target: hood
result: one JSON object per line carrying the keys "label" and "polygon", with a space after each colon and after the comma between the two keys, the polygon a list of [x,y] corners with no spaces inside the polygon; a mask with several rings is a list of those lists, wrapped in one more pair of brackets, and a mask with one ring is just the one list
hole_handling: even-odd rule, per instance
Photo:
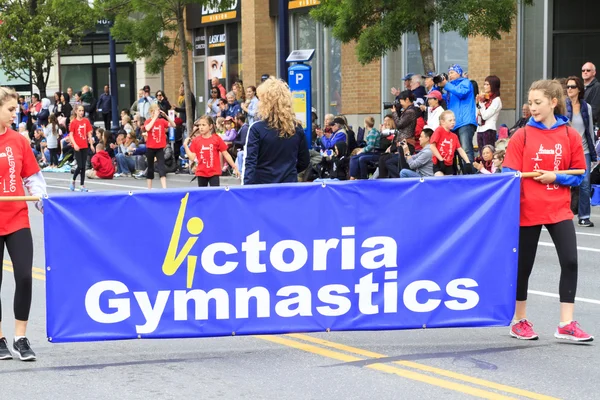
{"label": "hood", "polygon": [[567,117],[560,115],[556,115],[556,123],[550,128],[548,128],[540,122],[536,122],[533,117],[530,117],[528,122],[527,125],[530,126],[543,130],[553,130],[561,126],[566,125],[570,122],[569,121]]}
{"label": "hood", "polygon": [[103,158],[107,158],[110,159],[110,156],[106,150],[102,150],[97,152],[96,155]]}
{"label": "hood", "polygon": [[43,109],[49,109],[51,102],[48,98],[44,98],[41,100],[42,108]]}

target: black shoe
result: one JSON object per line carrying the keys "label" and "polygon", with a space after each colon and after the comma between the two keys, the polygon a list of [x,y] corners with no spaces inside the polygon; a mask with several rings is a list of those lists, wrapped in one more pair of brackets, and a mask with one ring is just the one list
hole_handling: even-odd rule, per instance
{"label": "black shoe", "polygon": [[594,227],[594,223],[590,221],[589,217],[588,219],[580,219],[578,223],[579,226],[584,227]]}
{"label": "black shoe", "polygon": [[13,349],[22,361],[36,361],[36,356],[32,349],[31,349],[29,341],[26,337],[23,337],[13,343]]}
{"label": "black shoe", "polygon": [[13,355],[12,354],[8,348],[7,341],[5,337],[1,337],[3,338],[0,338],[0,360],[6,360],[13,359]]}

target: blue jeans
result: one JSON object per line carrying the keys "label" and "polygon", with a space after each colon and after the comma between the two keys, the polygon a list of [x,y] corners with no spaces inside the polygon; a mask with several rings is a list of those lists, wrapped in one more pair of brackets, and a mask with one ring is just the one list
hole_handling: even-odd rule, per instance
{"label": "blue jeans", "polygon": [[368,153],[363,153],[358,155],[351,157],[350,162],[350,176],[355,178],[364,179],[368,179],[368,163],[372,161],[378,162],[380,154]]}
{"label": "blue jeans", "polygon": [[470,161],[473,162],[474,158],[473,139],[476,130],[476,126],[470,124],[459,127],[455,132],[458,136],[460,140],[461,146],[466,153]]}
{"label": "blue jeans", "polygon": [[416,172],[412,170],[408,169],[402,169],[400,172],[400,178],[420,178],[421,176]]}
{"label": "blue jeans", "polygon": [[590,154],[585,154],[586,162],[586,173],[582,182],[580,186],[579,193],[578,219],[589,219],[591,215],[591,193],[590,178],[591,158]]}
{"label": "blue jeans", "polygon": [[244,150],[241,150],[237,152],[237,156],[235,161],[239,171],[242,173],[244,162],[244,154],[245,154]]}
{"label": "blue jeans", "polygon": [[131,157],[126,156],[122,153],[118,153],[117,155],[116,153],[117,169],[117,173],[128,173],[126,174],[133,173],[135,170],[135,162],[133,158]]}

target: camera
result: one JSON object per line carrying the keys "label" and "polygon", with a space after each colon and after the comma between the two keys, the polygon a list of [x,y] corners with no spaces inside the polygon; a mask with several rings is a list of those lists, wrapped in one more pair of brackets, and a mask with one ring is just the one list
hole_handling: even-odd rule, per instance
{"label": "camera", "polygon": [[383,102],[383,109],[385,110],[393,108],[391,107],[395,107],[399,110],[401,108],[400,103],[398,100],[393,101],[395,102]]}
{"label": "camera", "polygon": [[436,86],[437,85],[443,81],[444,79],[448,80],[448,76],[446,73],[442,73],[433,77],[433,82]]}

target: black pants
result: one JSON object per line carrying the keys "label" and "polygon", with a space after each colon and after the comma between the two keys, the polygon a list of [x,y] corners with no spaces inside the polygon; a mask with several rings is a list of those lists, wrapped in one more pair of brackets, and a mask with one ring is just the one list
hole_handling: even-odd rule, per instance
{"label": "black pants", "polygon": [[103,120],[106,132],[111,130],[111,113],[102,113]]}
{"label": "black pants", "polygon": [[[559,259],[561,270],[559,285],[559,294],[561,303],[574,303],[576,293],[578,273],[578,265],[576,235],[573,223],[570,219],[554,224],[549,224],[545,225],[549,232],[555,246]],[[540,234],[542,226],[520,227],[518,267],[517,294],[516,301],[523,301],[527,300],[528,281],[533,268]]]}
{"label": "black pants", "polygon": [[[30,228],[25,228],[4,236],[0,236],[0,259],[4,258],[4,250],[5,244],[11,259],[14,272],[15,284],[14,302],[13,304],[15,319],[22,321],[28,321],[31,306],[32,292],[32,274],[33,252],[33,243]],[[0,267],[0,285],[1,287],[3,270]],[[2,308],[0,303],[0,322],[2,319]]]}
{"label": "black pants", "polygon": [[50,165],[58,166],[58,161],[60,150],[61,149],[57,148],[55,149],[48,149],[50,154],[50,161],[49,159]]}
{"label": "black pants", "polygon": [[165,177],[166,175],[164,153],[164,149],[159,149],[147,148],[146,150],[147,166],[147,170],[146,177],[151,180],[154,179],[154,170],[155,172],[154,164],[154,160],[156,156],[157,162],[157,166],[158,172],[160,177]]}
{"label": "black pants", "polygon": [[80,183],[82,187],[85,183],[85,170],[87,162],[88,148],[80,148],[80,150],[75,152],[75,158],[77,165],[77,167],[73,173],[73,182],[75,182],[78,175],[80,175]]}
{"label": "black pants", "polygon": [[197,178],[198,182],[198,187],[208,187],[206,186],[216,187],[220,186],[220,177],[217,175],[210,177],[202,177],[198,176]]}

